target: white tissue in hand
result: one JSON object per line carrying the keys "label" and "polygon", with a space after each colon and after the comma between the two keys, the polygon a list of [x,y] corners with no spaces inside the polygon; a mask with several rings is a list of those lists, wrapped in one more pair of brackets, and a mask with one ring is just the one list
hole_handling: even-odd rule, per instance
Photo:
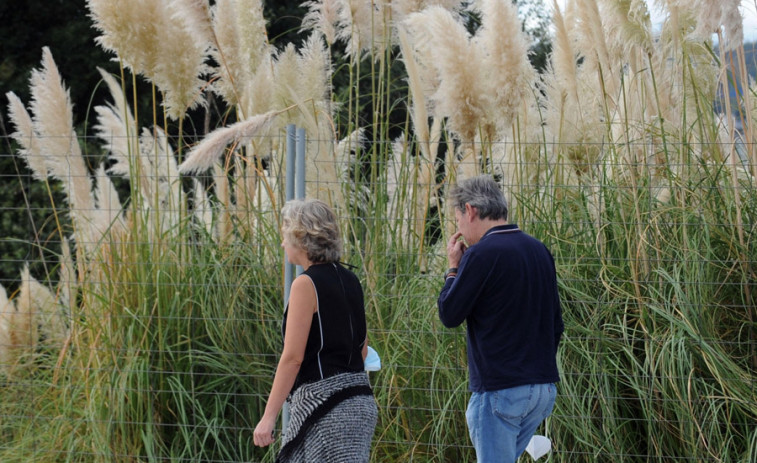
{"label": "white tissue in hand", "polygon": [[372,347],[368,346],[367,349],[367,355],[364,362],[365,367],[365,371],[376,371],[380,370],[381,366],[381,362],[380,358],[378,354]]}

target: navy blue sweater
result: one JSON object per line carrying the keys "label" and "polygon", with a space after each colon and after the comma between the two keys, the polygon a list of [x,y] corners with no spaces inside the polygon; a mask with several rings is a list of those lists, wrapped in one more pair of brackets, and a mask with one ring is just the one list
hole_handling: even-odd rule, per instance
{"label": "navy blue sweater", "polygon": [[467,353],[471,392],[493,391],[528,384],[540,384],[560,381],[556,361],[556,352],[564,327],[562,319],[553,257],[544,244],[522,231],[514,223],[491,228],[477,243],[466,250],[459,264],[457,277],[446,279],[437,302],[440,319],[446,327],[455,327],[467,322]]}

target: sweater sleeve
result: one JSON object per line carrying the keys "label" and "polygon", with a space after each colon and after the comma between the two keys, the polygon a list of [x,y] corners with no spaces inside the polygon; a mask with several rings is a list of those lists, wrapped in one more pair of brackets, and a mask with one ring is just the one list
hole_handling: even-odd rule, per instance
{"label": "sweater sleeve", "polygon": [[463,256],[459,264],[457,276],[453,278],[447,278],[441,291],[437,303],[440,321],[446,326],[450,328],[460,326],[472,311],[487,275],[482,271],[487,266],[475,265],[476,257],[470,248]]}

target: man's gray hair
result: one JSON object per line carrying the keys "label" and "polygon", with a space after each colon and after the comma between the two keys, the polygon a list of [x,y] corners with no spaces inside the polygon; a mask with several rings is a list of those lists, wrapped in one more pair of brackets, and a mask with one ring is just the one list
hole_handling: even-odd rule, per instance
{"label": "man's gray hair", "polygon": [[507,220],[508,212],[507,202],[504,195],[496,181],[489,175],[480,175],[475,177],[462,180],[452,187],[449,194],[449,198],[455,208],[464,211],[466,203],[476,208],[480,219],[501,220]]}

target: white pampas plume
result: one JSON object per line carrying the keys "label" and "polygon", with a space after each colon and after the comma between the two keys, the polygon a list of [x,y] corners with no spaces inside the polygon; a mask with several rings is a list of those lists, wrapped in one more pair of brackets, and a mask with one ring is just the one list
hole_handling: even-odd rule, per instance
{"label": "white pampas plume", "polygon": [[37,136],[34,131],[32,119],[20,99],[12,92],[8,92],[7,96],[9,100],[9,114],[11,121],[16,125],[16,130],[11,136],[20,144],[21,148],[18,152],[23,158],[32,172],[33,178],[40,180],[45,180],[48,175],[48,169],[45,161],[45,157],[40,153],[38,143],[34,140]]}
{"label": "white pampas plume", "polygon": [[340,10],[343,6],[343,3],[336,0],[321,0],[319,1],[309,1],[302,4],[302,6],[308,8],[308,12],[304,17],[301,26],[301,30],[306,31],[311,30],[321,32],[329,47],[337,40],[337,33],[336,26],[339,20]]}
{"label": "white pampas plume", "polygon": [[723,32],[723,42],[724,51],[728,52],[735,49],[743,43],[743,17],[739,8],[741,4],[741,0],[698,0],[694,7],[694,11],[697,17],[696,20],[697,25],[694,34],[708,40],[713,34]]}
{"label": "white pampas plume", "polygon": [[145,203],[152,211],[152,219],[158,221],[162,231],[173,230],[180,219],[180,211],[182,199],[181,181],[175,157],[174,152],[164,131],[158,127],[151,131],[144,127],[140,139],[140,165],[144,167],[140,177],[140,186]]}
{"label": "white pampas plume", "polygon": [[427,7],[432,6],[439,6],[451,11],[456,11],[461,9],[468,0],[394,0],[391,2],[391,6],[393,13],[393,19],[398,22],[403,21],[405,17],[413,13],[421,11]]}
{"label": "white pampas plume", "polygon": [[137,153],[139,148],[138,130],[136,122],[126,101],[122,87],[113,76],[102,69],[98,69],[110,92],[113,102],[107,106],[96,106],[95,110],[98,115],[97,123],[94,127],[95,133],[99,138],[105,142],[105,146],[110,152],[111,159],[115,161],[108,171],[112,173],[129,177],[130,173],[130,164],[129,159]]}
{"label": "white pampas plume", "polygon": [[421,147],[422,154],[428,159],[429,157],[429,128],[428,121],[429,117],[426,105],[426,94],[420,74],[419,66],[414,52],[410,44],[406,28],[403,27],[398,30],[398,36],[403,59],[408,76],[408,84],[411,96],[410,112],[416,136]]}
{"label": "white pampas plume", "polygon": [[269,48],[266,32],[262,2],[258,0],[218,0],[212,9],[212,24],[217,46],[211,50],[211,55],[218,64],[213,70],[214,82],[213,89],[231,105],[239,105],[243,115],[255,114],[245,102],[249,102],[250,83],[258,68],[263,64]]}
{"label": "white pampas plume", "polygon": [[273,104],[278,108],[293,106],[297,106],[299,111],[290,113],[288,122],[297,124],[306,128],[309,134],[317,134],[324,129],[319,126],[319,113],[327,112],[331,73],[329,57],[322,40],[317,34],[312,34],[298,52],[294,45],[290,44],[278,53],[273,67],[274,97]]}
{"label": "white pampas plume", "polygon": [[203,227],[210,237],[212,236],[213,226],[213,222],[212,205],[203,185],[197,180],[193,178],[193,214],[199,225]]}
{"label": "white pampas plume", "polygon": [[274,95],[276,107],[285,107],[305,101],[301,96],[303,94],[297,91],[297,87],[300,83],[299,78],[299,69],[297,52],[294,44],[290,43],[276,54],[273,69]]}
{"label": "white pampas plume", "polygon": [[270,45],[268,40],[262,0],[235,0],[237,16],[237,27],[243,60],[240,64],[248,66],[250,70],[254,72],[257,68],[269,54]]}
{"label": "white pampas plume", "polygon": [[76,290],[76,273],[68,238],[64,237],[61,243],[61,251],[59,271],[59,282],[58,289],[60,302],[64,307],[68,308],[70,314],[72,307],[72,297]]}
{"label": "white pampas plume", "polygon": [[172,19],[184,23],[191,36],[194,38],[198,48],[206,47],[216,43],[211,19],[210,8],[208,0],[170,0],[172,15]]}
{"label": "white pampas plume", "polygon": [[744,40],[743,29],[743,18],[739,8],[740,4],[740,0],[723,0],[721,20],[723,24],[725,40],[724,51],[731,51],[736,49],[743,44]]}
{"label": "white pampas plume", "polygon": [[11,366],[14,362],[13,348],[14,342],[11,333],[13,323],[13,319],[16,309],[13,301],[8,299],[6,289],[0,283],[0,369],[5,369]]}
{"label": "white pampas plume", "polygon": [[18,124],[14,135],[23,147],[24,157],[34,171],[36,179],[47,175],[62,181],[67,197],[78,240],[85,248],[97,238],[93,229],[91,219],[95,206],[91,190],[91,182],[73,126],[73,111],[68,91],[65,87],[49,48],[43,47],[42,68],[33,70],[30,81],[32,98],[31,107],[34,117],[30,118],[18,99],[10,95],[12,116]]}
{"label": "white pampas plume", "polygon": [[[26,310],[24,305],[29,304],[28,309],[33,324],[39,327],[39,333],[45,341],[47,346],[62,346],[68,334],[66,319],[54,295],[48,288],[32,277],[26,265],[21,274],[22,283],[19,292],[19,299],[17,305],[20,312]],[[38,342],[40,338],[32,338],[32,346]],[[32,335],[36,331],[32,327]]]}
{"label": "white pampas plume", "polygon": [[640,47],[644,54],[648,54],[654,52],[654,39],[651,28],[652,26],[649,11],[644,0],[632,0],[628,1],[607,4],[606,7],[610,12],[612,17],[612,22],[620,33],[613,34],[613,39],[616,43],[616,46],[624,50],[632,50],[636,47]]}
{"label": "white pampas plume", "polygon": [[596,0],[577,0],[577,14],[580,25],[579,29],[583,34],[584,41],[583,44],[587,47],[583,50],[586,58],[592,64],[592,68],[597,69],[601,66],[604,73],[607,75],[613,70],[605,35],[602,20]]}
{"label": "white pampas plume", "polygon": [[361,151],[366,143],[365,128],[358,128],[337,143],[335,150],[337,165],[343,172],[347,172],[352,154]]}
{"label": "white pampas plume", "polygon": [[4,313],[8,320],[9,343],[7,347],[11,350],[12,361],[16,362],[22,359],[23,355],[32,354],[39,338],[38,323],[35,316],[36,312],[35,304],[30,289],[29,277],[23,273],[24,272],[29,273],[25,267],[22,273],[22,279],[18,294],[15,300],[15,310],[13,311]]}
{"label": "white pampas plume", "polygon": [[215,130],[189,152],[186,159],[179,167],[179,172],[185,174],[203,171],[211,168],[222,154],[227,145],[260,134],[265,131],[282,111],[271,111],[264,114],[254,116],[246,120],[238,122],[230,126]]}
{"label": "white pampas plume", "polygon": [[370,52],[376,60],[383,58],[385,48],[391,45],[391,29],[389,25],[391,14],[390,8],[385,0],[367,2],[363,0],[341,0],[341,6],[338,10],[337,33],[337,40],[342,40],[346,45],[346,55],[359,58],[362,51]]}
{"label": "white pampas plume", "polygon": [[95,195],[97,208],[100,213],[102,222],[101,226],[104,233],[109,228],[115,225],[121,227],[124,225],[121,218],[122,206],[119,199],[118,194],[112,182],[106,173],[104,168],[101,164],[96,173],[96,182]]}
{"label": "white pampas plume", "polygon": [[31,83],[32,102],[31,107],[34,117],[34,131],[38,133],[39,149],[45,158],[48,170],[51,175],[64,183],[75,218],[85,219],[88,213],[94,210],[94,202],[91,192],[91,181],[78,142],[73,126],[73,110],[68,91],[64,86],[60,75],[49,48],[45,47],[43,51],[42,69],[32,70]]}
{"label": "white pampas plume", "polygon": [[441,7],[432,6],[419,13],[411,14],[407,20],[412,28],[424,28],[431,37],[436,46],[431,48],[432,60],[440,76],[439,86],[433,97],[435,116],[448,117],[448,127],[466,142],[472,142],[475,138],[478,125],[483,115],[483,101],[484,93],[479,78],[482,72],[480,51],[472,42],[468,33],[449,11]]}
{"label": "white pampas plume", "polygon": [[330,89],[331,73],[330,57],[319,35],[313,33],[305,42],[299,52],[298,62],[299,78],[300,83],[298,86],[300,90],[301,99],[308,99],[312,98],[317,103],[321,103],[328,97]]}
{"label": "white pampas plume", "polygon": [[487,122],[501,128],[509,127],[519,108],[531,94],[531,90],[536,74],[528,59],[529,44],[521,25],[517,10],[511,0],[481,0],[480,7],[482,26],[474,41],[482,48],[483,72],[480,76],[486,104],[485,108]]}
{"label": "white pampas plume", "polygon": [[256,71],[248,85],[248,90],[241,104],[244,114],[262,114],[275,109],[277,107],[276,96],[276,88],[277,84],[274,79],[274,68],[275,66],[273,56],[269,54],[263,58],[263,61]]}
{"label": "white pampas plume", "polygon": [[216,228],[216,234],[221,244],[228,244],[233,236],[233,225],[232,216],[234,212],[234,207],[231,201],[231,192],[228,174],[220,162],[216,162],[213,167],[213,176],[215,187],[215,195],[218,201],[218,218]]}
{"label": "white pampas plume", "polygon": [[553,45],[553,51],[551,57],[551,74],[554,78],[558,87],[565,96],[576,102],[578,101],[577,66],[577,53],[574,49],[570,37],[567,24],[557,4],[557,0],[553,0],[554,5],[553,22],[555,30]]}
{"label": "white pampas plume", "polygon": [[403,59],[408,59],[412,56],[418,69],[417,78],[428,106],[432,103],[430,99],[433,94],[439,86],[440,77],[434,62],[435,57],[434,52],[435,46],[434,39],[424,21],[418,19],[423,16],[411,16],[403,22],[402,26],[398,32],[398,38],[403,41],[404,32],[408,33],[406,34],[407,44],[400,42],[402,49]]}
{"label": "white pampas plume", "polygon": [[234,0],[218,0],[212,9],[212,24],[217,45],[210,52],[214,59],[219,64],[212,69],[213,79],[213,90],[231,106],[238,105],[241,100],[245,83],[252,74],[253,70],[244,65],[237,22],[237,14]]}
{"label": "white pampas plume", "polygon": [[103,34],[95,40],[106,50],[116,53],[126,66],[136,74],[141,74],[154,83],[164,94],[163,105],[169,118],[180,119],[186,111],[205,103],[201,93],[206,83],[198,77],[206,73],[208,69],[204,62],[208,46],[203,40],[196,40],[197,36],[187,23],[174,18],[176,11],[173,3],[160,0],[132,0],[128,2],[116,2],[112,0],[88,0],[87,4],[95,26]]}

